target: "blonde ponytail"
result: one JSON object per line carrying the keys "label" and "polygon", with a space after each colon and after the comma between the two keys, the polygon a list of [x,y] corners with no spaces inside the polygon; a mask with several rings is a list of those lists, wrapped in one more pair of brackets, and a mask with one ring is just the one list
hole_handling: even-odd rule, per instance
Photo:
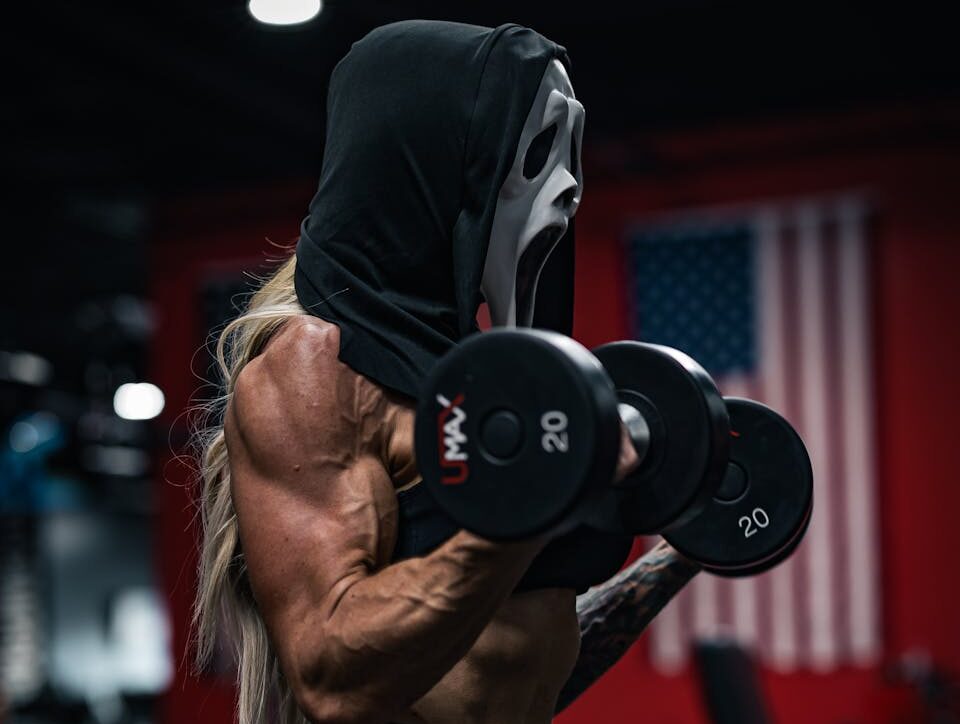
{"label": "blonde ponytail", "polygon": [[199,503],[201,534],[198,585],[193,610],[193,623],[196,639],[196,664],[201,669],[209,665],[221,636],[230,643],[235,658],[238,694],[237,713],[239,724],[258,724],[276,719],[285,724],[305,724],[307,720],[298,709],[289,687],[284,680],[251,591],[239,539],[238,524],[231,493],[230,469],[223,427],[223,413],[232,395],[240,372],[248,362],[261,353],[267,343],[288,319],[306,313],[298,301],[294,287],[295,256],[291,256],[252,294],[244,312],[226,325],[220,334],[215,349],[216,364],[224,384],[218,397],[203,407],[204,419],[209,425],[197,433],[196,442],[200,452]]}

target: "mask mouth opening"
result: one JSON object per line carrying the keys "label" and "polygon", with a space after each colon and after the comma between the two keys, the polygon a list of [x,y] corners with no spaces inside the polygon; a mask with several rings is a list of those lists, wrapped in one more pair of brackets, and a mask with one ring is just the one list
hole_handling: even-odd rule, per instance
{"label": "mask mouth opening", "polygon": [[516,325],[521,326],[528,326],[533,317],[536,287],[539,275],[550,254],[565,231],[563,225],[553,224],[538,232],[522,254],[518,262],[515,286],[516,312]]}

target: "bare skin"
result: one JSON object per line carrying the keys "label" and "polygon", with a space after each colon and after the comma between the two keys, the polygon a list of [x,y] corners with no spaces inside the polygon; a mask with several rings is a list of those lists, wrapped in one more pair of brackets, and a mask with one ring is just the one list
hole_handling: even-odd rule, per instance
{"label": "bare skin", "polygon": [[[503,545],[461,531],[428,556],[390,564],[398,526],[396,490],[417,480],[413,451],[413,409],[406,403],[339,362],[339,328],[315,317],[291,320],[243,371],[224,419],[234,500],[249,579],[283,671],[304,713],[317,722],[548,723],[579,655],[580,632],[573,589],[544,589],[510,595],[531,561],[547,542],[546,537]],[[621,476],[636,464],[636,456],[625,437],[618,472]]]}

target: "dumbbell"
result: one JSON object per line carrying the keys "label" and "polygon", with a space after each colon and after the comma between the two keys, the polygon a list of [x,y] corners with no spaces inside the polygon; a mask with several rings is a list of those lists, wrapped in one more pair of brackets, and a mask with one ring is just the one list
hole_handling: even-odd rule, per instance
{"label": "dumbbell", "polygon": [[[471,337],[442,359],[425,382],[415,424],[416,453],[421,474],[438,503],[465,528],[491,539],[516,539],[543,533],[558,535],[586,522],[597,529],[631,534],[676,531],[678,549],[712,569],[728,573],[772,558],[783,549],[751,551],[749,563],[732,559],[730,550],[700,556],[696,536],[681,533],[704,519],[697,514],[717,504],[713,494],[732,484],[727,473],[731,438],[727,407],[710,378],[694,361],[676,350],[634,342],[607,344],[592,354],[568,337],[542,331],[498,330]],[[621,419],[629,430],[641,461],[638,469],[617,485],[611,484],[619,450]],[[769,549],[771,523],[757,512],[755,525],[763,524]],[[736,497],[736,504],[748,503],[756,485]],[[778,513],[778,524],[787,519]]]}
{"label": "dumbbell", "polygon": [[[772,409],[758,402],[741,398],[722,398],[709,376],[695,361],[676,349],[633,342],[614,342],[592,350],[614,383],[627,430],[638,413],[658,426],[660,459],[644,460],[638,469],[608,490],[589,517],[589,524],[607,532],[640,533],[660,532],[675,549],[714,573],[726,576],[747,576],[762,572],[785,560],[800,542],[808,526],[812,510],[812,469],[804,444],[790,424]],[[695,488],[692,471],[705,470],[699,493],[680,515],[660,515],[680,503],[681,497],[674,497],[672,481],[683,480]],[[724,449],[722,467],[715,466],[719,456],[704,456],[703,431],[698,429],[695,412],[701,396],[709,414],[713,450]],[[681,470],[683,451],[687,449],[692,465],[686,478],[664,473],[672,457]]]}

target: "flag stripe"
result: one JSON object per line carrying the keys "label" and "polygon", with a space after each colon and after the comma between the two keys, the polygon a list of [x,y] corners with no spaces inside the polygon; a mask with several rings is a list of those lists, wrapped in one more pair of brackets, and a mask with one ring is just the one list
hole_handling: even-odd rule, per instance
{"label": "flag stripe", "polygon": [[709,576],[699,576],[692,587],[692,629],[695,637],[709,637],[716,633],[718,624],[717,607],[717,581],[715,577]]}
{"label": "flag stripe", "polygon": [[818,209],[811,205],[803,205],[798,212],[798,289],[804,312],[799,319],[799,355],[802,362],[799,378],[801,390],[801,434],[807,442],[815,477],[815,489],[825,504],[819,506],[811,521],[806,541],[804,580],[809,609],[809,663],[814,668],[829,668],[835,661],[836,638],[833,620],[831,566],[831,531],[833,513],[830,498],[832,484],[829,460],[831,445],[829,412],[824,393],[827,386],[826,357],[829,353],[825,332],[825,316],[827,312],[824,297],[821,219]]}
{"label": "flag stripe", "polygon": [[687,656],[686,645],[687,638],[684,634],[685,623],[683,614],[684,600],[689,594],[689,584],[676,598],[668,603],[657,616],[650,630],[650,653],[654,666],[663,673],[668,674],[676,673],[684,664]]}
{"label": "flag stripe", "polygon": [[876,552],[874,476],[874,452],[870,443],[872,422],[870,365],[866,362],[870,354],[870,323],[867,306],[867,287],[864,238],[865,211],[857,200],[846,200],[839,207],[839,254],[838,267],[841,278],[839,308],[843,354],[841,375],[845,414],[842,422],[847,451],[843,475],[846,494],[845,546],[849,555],[849,606],[847,610],[851,657],[857,664],[873,664],[879,655],[879,592]]}
{"label": "flag stripe", "polygon": [[822,233],[824,240],[822,251],[825,308],[824,323],[828,354],[824,357],[827,373],[823,391],[831,425],[830,436],[831,445],[828,454],[829,480],[828,499],[822,502],[830,507],[833,524],[831,540],[831,558],[833,567],[830,575],[832,588],[832,620],[835,627],[835,662],[847,656],[849,649],[849,631],[845,612],[848,606],[849,582],[849,565],[846,546],[838,545],[842,536],[837,527],[844,525],[847,515],[843,473],[846,442],[842,420],[844,416],[842,387],[839,375],[845,351],[840,336],[840,323],[838,311],[839,290],[843,283],[838,274],[838,226],[834,205],[823,207]]}
{"label": "flag stripe", "polygon": [[[761,399],[775,409],[786,410],[789,402],[787,380],[790,359],[787,347],[786,331],[793,322],[792,265],[790,259],[792,229],[784,230],[784,217],[772,208],[762,213],[758,225],[759,289],[757,309],[759,319],[761,347],[760,354]],[[792,558],[771,573],[764,592],[769,595],[769,658],[778,668],[789,669],[795,664],[797,653],[794,572],[795,562]]]}

